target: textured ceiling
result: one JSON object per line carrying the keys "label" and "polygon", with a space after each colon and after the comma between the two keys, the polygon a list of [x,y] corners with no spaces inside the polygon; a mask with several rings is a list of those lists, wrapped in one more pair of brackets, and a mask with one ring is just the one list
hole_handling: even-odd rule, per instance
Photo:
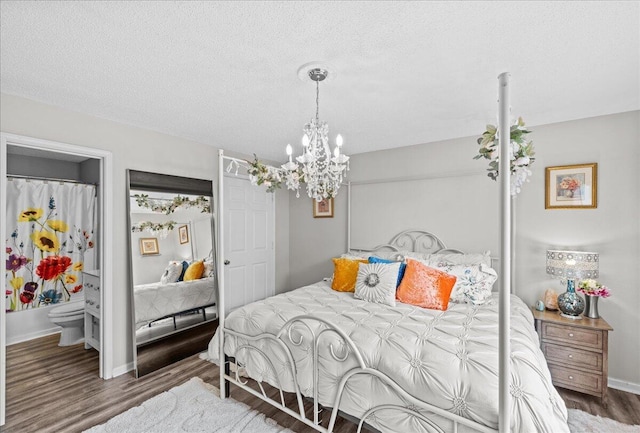
{"label": "textured ceiling", "polygon": [[345,152],[351,154],[480,134],[487,122],[496,122],[497,74],[508,70],[512,76],[511,102],[514,115],[522,115],[530,126],[640,109],[640,2],[628,2],[236,2],[101,2],[1,1],[0,91],[102,117],[270,159],[283,160],[285,144],[299,145],[303,124],[315,115],[315,84],[298,80],[297,69],[307,62],[319,61],[327,63],[336,75],[320,86],[320,117],[329,123],[332,137],[339,132],[345,137]]}

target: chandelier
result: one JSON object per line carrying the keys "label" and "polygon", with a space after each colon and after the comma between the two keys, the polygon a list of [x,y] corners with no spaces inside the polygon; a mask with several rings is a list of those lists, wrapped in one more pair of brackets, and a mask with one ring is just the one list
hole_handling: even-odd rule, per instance
{"label": "chandelier", "polygon": [[305,125],[303,130],[304,134],[302,138],[302,154],[294,159],[298,162],[292,160],[293,149],[289,143],[286,148],[289,161],[281,166],[285,173],[285,177],[289,179],[293,178],[305,183],[308,196],[318,201],[336,196],[345,175],[349,168],[349,157],[340,152],[344,140],[339,133],[336,138],[336,145],[332,153],[329,146],[328,129],[328,123],[319,120],[319,83],[327,78],[329,72],[325,69],[319,67],[308,70],[309,78],[316,83],[316,113],[315,118]]}

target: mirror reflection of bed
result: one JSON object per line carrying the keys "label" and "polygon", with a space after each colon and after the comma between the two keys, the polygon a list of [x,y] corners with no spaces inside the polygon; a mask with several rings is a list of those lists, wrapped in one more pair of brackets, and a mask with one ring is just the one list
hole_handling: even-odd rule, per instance
{"label": "mirror reflection of bed", "polygon": [[203,350],[217,326],[217,290],[213,265],[215,261],[213,249],[212,184],[208,181],[129,170],[130,270],[134,350],[136,354],[136,373],[138,377]]}

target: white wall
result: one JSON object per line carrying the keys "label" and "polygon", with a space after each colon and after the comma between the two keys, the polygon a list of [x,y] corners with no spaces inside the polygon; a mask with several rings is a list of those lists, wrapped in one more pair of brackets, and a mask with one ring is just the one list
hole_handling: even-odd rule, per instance
{"label": "white wall", "polygon": [[[640,313],[640,291],[637,283],[640,278],[640,196],[639,111],[535,127],[531,135],[537,153],[531,182],[525,185],[516,202],[516,292],[527,304],[532,305],[549,286],[564,291],[560,283],[548,278],[545,272],[545,250],[550,247],[567,247],[600,252],[600,281],[612,288],[613,296],[600,302],[600,313],[614,329],[609,341],[609,372],[614,385],[640,391]],[[490,249],[495,256],[499,253],[498,186],[486,176],[487,160],[473,160],[478,148],[475,137],[353,155],[348,180],[355,182],[384,179],[395,182],[380,184],[365,184],[352,187],[352,247],[365,247],[387,242],[400,230],[410,228],[432,231],[450,247],[472,252]],[[316,281],[332,272],[330,258],[346,251],[346,194],[342,190],[336,200],[336,216],[332,219],[312,219],[310,199],[291,199],[290,225],[290,283],[293,288]],[[545,166],[598,162],[598,209],[545,210],[544,184]],[[480,134],[484,125],[478,125]]]}
{"label": "white wall", "polygon": [[[133,360],[131,336],[131,312],[129,303],[127,237],[128,227],[126,209],[126,169],[131,169],[204,179],[212,179],[217,192],[217,149],[211,145],[199,143],[90,116],[3,93],[0,97],[0,129],[4,132],[106,150],[113,153],[114,207],[110,210],[114,216],[114,265],[113,286],[105,289],[113,291],[113,321],[111,325],[113,333],[114,353],[104,355],[112,357],[114,370],[121,371]],[[276,246],[276,281],[287,281],[288,266],[277,267],[288,263],[288,244],[279,242]],[[288,194],[279,194],[276,218],[276,232],[280,233],[287,229],[281,225],[287,221],[286,217],[279,218],[278,209],[288,210]]]}

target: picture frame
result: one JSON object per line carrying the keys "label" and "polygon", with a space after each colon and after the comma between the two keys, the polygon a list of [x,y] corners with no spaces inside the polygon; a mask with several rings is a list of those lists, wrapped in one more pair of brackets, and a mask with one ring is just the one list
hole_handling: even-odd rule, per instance
{"label": "picture frame", "polygon": [[597,163],[582,164],[561,166],[546,167],[545,186],[545,209],[592,209],[597,208]]}
{"label": "picture frame", "polygon": [[334,198],[328,198],[320,201],[312,200],[313,204],[313,218],[333,218],[334,214]]}
{"label": "picture frame", "polygon": [[187,225],[183,225],[178,228],[178,232],[179,240],[180,244],[185,244],[189,242],[188,226]]}
{"label": "picture frame", "polygon": [[158,255],[159,253],[158,238],[140,238],[140,251],[141,255]]}

